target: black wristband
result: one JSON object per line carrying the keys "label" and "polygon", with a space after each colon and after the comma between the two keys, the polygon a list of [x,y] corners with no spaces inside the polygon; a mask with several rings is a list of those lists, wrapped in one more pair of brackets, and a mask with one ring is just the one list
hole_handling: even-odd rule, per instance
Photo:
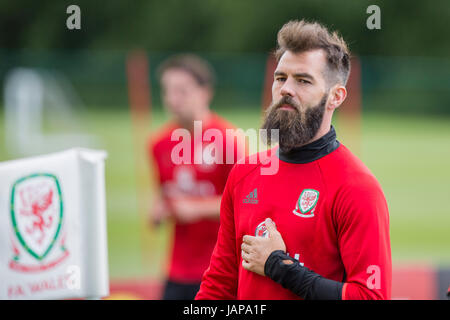
{"label": "black wristband", "polygon": [[[290,257],[281,250],[276,250],[269,255],[264,267],[264,273],[270,278],[295,294],[306,300],[341,300],[343,283],[337,281],[326,279],[313,271],[301,265],[297,260]],[[293,263],[285,263],[284,260],[289,260]]]}

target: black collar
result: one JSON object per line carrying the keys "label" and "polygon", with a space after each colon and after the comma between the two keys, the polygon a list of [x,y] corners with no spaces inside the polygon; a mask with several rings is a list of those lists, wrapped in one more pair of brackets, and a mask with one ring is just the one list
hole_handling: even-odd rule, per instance
{"label": "black collar", "polygon": [[336,139],[336,134],[335,130],[332,125],[329,132],[319,139],[303,146],[294,149],[288,152],[283,152],[279,147],[277,151],[277,155],[279,158],[281,160],[289,163],[302,164],[314,161],[321,158],[326,155],[332,152],[338,148],[340,144]]}

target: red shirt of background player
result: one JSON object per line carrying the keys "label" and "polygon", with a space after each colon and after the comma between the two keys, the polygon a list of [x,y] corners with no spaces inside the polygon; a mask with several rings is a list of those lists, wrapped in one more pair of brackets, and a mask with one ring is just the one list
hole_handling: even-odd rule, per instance
{"label": "red shirt of background player", "polygon": [[[213,113],[207,122],[202,122],[202,134],[209,129],[217,129],[221,132],[224,139],[213,142],[222,144],[223,158],[217,160],[212,164],[207,164],[209,155],[205,150],[205,146],[212,142],[203,142],[202,149],[194,140],[194,135],[191,131],[191,163],[175,165],[171,158],[172,150],[181,141],[171,139],[172,132],[179,127],[174,123],[167,124],[150,142],[149,147],[150,154],[156,167],[154,171],[159,173],[158,181],[161,187],[162,195],[168,204],[180,196],[200,200],[205,197],[217,196],[222,194],[231,168],[238,157],[238,150],[234,141],[226,143],[226,129],[234,128],[230,123]],[[200,282],[203,274],[208,266],[214,246],[216,242],[219,228],[219,220],[204,219],[193,223],[179,223],[175,220],[174,234],[171,247],[171,256],[169,266],[169,280],[185,283]],[[203,151],[202,164],[194,164],[194,158],[196,153]],[[226,152],[233,152],[234,158],[233,163],[226,164]]]}

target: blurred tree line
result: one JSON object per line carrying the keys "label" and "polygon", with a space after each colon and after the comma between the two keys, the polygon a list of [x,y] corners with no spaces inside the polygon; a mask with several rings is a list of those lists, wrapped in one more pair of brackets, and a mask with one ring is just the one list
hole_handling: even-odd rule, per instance
{"label": "blurred tree line", "polygon": [[[114,49],[125,50],[137,47],[152,51],[241,52],[266,52],[275,46],[276,33],[287,20],[305,18],[319,21],[340,32],[349,43],[352,51],[361,55],[425,56],[446,57],[450,56],[450,42],[448,38],[450,11],[450,0],[421,1],[391,0],[246,0],[135,0],[131,1],[55,0],[0,0],[0,49]],[[81,30],[67,30],[66,25],[66,7],[76,3],[81,9]],[[381,10],[381,30],[367,30],[366,21],[369,16],[366,12],[367,6],[377,4]]]}
{"label": "blurred tree line", "polygon": [[[179,0],[134,0],[130,1],[66,0],[0,0],[0,88],[9,71],[17,66],[56,71],[67,77],[86,104],[95,108],[125,107],[128,103],[127,81],[125,71],[126,55],[133,49],[145,49],[149,55],[153,105],[160,106],[159,86],[155,68],[169,53],[190,51],[200,54],[212,63],[218,75],[217,91],[214,101],[216,107],[260,107],[267,53],[275,48],[277,31],[290,19],[316,20],[341,33],[353,53],[360,56],[362,61],[362,85],[365,110],[450,114],[450,41],[448,41],[450,13],[450,0],[417,1],[397,0]],[[81,30],[67,30],[66,21],[70,14],[66,13],[67,6],[77,4],[81,10]],[[369,16],[367,7],[374,4],[381,8],[381,30],[369,30],[365,24]]]}

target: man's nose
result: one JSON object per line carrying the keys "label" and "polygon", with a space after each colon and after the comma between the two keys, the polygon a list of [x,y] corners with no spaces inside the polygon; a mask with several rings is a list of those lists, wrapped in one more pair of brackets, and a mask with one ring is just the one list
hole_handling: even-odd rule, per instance
{"label": "man's nose", "polygon": [[286,80],[281,88],[280,94],[283,96],[289,96],[294,97],[295,93],[291,83],[292,82],[288,80]]}

